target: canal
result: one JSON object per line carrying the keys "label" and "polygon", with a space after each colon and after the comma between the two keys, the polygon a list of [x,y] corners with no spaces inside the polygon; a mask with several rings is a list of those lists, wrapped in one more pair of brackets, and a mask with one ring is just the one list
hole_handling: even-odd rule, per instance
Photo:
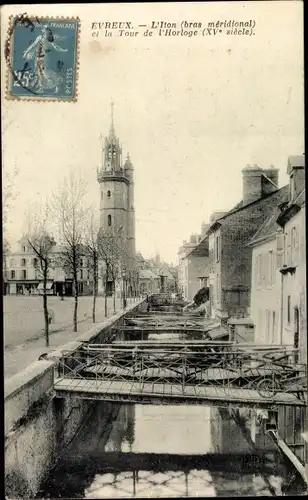
{"label": "canal", "polygon": [[[112,403],[113,410],[109,423],[103,416],[106,409],[105,402],[96,402],[89,417],[73,441],[63,450],[55,468],[51,472],[38,494],[38,498],[102,498],[169,497],[281,495],[290,479],[290,474],[275,446],[264,436],[259,436],[258,446],[264,453],[264,460],[256,460],[255,456],[250,459],[251,445],[238,425],[230,415],[229,410],[193,405],[165,406]],[[248,433],[250,425],[248,409],[246,413],[246,424]]]}

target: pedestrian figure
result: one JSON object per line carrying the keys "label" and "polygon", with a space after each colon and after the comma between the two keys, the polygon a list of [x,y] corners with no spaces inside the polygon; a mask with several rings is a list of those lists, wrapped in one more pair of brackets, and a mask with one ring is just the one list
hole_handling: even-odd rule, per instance
{"label": "pedestrian figure", "polygon": [[49,325],[52,323],[54,323],[54,314],[53,310],[49,310],[48,315],[48,321]]}

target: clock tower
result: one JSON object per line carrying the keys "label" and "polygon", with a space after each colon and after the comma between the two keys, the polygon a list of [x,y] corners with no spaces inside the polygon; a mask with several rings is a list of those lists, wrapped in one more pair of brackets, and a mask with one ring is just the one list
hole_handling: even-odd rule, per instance
{"label": "clock tower", "polygon": [[124,247],[122,267],[124,273],[129,274],[134,269],[135,257],[135,221],[134,198],[134,169],[128,153],[123,165],[122,154],[122,146],[115,132],[114,121],[114,104],[112,101],[111,106],[111,122],[108,136],[103,139],[102,158],[101,166],[97,173],[97,179],[100,185],[100,226],[103,234],[111,234],[116,238],[123,238]]}

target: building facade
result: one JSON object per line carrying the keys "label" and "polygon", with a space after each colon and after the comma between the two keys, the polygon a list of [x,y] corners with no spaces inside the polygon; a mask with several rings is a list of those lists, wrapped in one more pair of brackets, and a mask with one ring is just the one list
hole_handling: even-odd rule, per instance
{"label": "building facade", "polygon": [[185,301],[191,302],[198,291],[203,287],[208,285],[209,274],[208,271],[208,241],[202,242],[208,228],[210,225],[204,222],[201,226],[201,234],[191,234],[189,242],[184,241],[178,252],[178,287]]}
{"label": "building facade", "polygon": [[[40,270],[39,261],[37,256],[29,244],[27,238],[23,237],[19,242],[19,249],[15,252],[10,252],[6,259],[7,263],[7,270],[6,268],[7,280],[6,293],[9,295],[34,295],[41,294],[43,290],[43,278]],[[72,276],[63,269],[59,264],[59,258],[61,254],[61,248],[56,245],[52,248],[51,261],[52,263],[49,272],[47,284],[47,294],[54,295],[63,294],[67,296],[73,295],[73,281]],[[80,295],[92,293],[92,282],[86,256],[81,259],[80,266],[78,272],[78,291]]]}
{"label": "building facade", "polygon": [[[307,337],[306,272],[305,166],[305,159],[303,155],[289,157],[287,171],[289,175],[289,183],[286,187],[284,200],[272,213],[254,236],[248,246],[252,247],[251,310],[251,317],[253,321],[255,333],[254,342],[258,344],[270,344],[287,345],[295,349],[293,362],[300,363],[307,366]],[[303,464],[308,463],[308,443],[304,440],[307,433],[307,408],[295,407],[282,407],[278,413],[278,429],[279,435]]]}
{"label": "building facade", "polygon": [[[104,140],[102,155],[102,164],[100,170],[97,171],[97,179],[100,185],[100,226],[101,230],[104,235],[111,235],[118,241],[122,240],[121,259],[121,264],[122,272],[128,276],[135,266],[135,221],[134,198],[134,171],[132,163],[128,154],[126,159],[123,164],[122,153],[122,147],[118,138],[115,133],[113,113],[113,102],[111,105],[111,124],[109,134]],[[116,287],[111,276],[107,281],[108,292],[110,292]]]}
{"label": "building facade", "polygon": [[306,364],[307,353],[306,310],[306,257],[305,226],[305,168],[303,156],[290,157],[288,162],[289,184],[285,190],[285,195],[281,204],[273,209],[272,213],[247,245],[252,248],[251,305],[251,317],[255,326],[255,343],[290,345],[299,348],[299,355]]}
{"label": "building facade", "polygon": [[277,236],[279,233],[279,226],[277,223],[277,218],[281,212],[281,208],[277,207],[248,244],[252,249],[251,299],[250,311],[250,315],[254,325],[254,342],[257,344],[282,344],[281,328],[282,308],[281,285],[282,276],[279,271],[279,258],[277,255]]}
{"label": "building facade", "polygon": [[[208,230],[207,236],[209,241],[210,277],[210,289],[212,316],[219,318],[224,322],[230,317],[244,317],[250,315],[250,301],[252,258],[252,249],[246,246],[252,237],[268,217],[272,210],[283,201],[286,193],[287,187],[279,189],[272,179],[278,182],[278,173],[275,169],[263,170],[258,167],[247,167],[243,171],[243,201],[232,210],[215,221]],[[257,184],[258,190],[253,184]]]}

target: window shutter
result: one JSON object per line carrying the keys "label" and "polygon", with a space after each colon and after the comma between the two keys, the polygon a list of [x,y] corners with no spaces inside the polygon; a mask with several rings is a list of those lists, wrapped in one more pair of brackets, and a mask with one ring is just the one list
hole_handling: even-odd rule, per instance
{"label": "window shutter", "polygon": [[291,231],[289,231],[286,235],[287,254],[286,261],[287,266],[293,265],[292,264],[292,253],[291,236]]}
{"label": "window shutter", "polygon": [[297,227],[293,227],[292,230],[292,265],[296,266],[298,263],[299,246],[298,229]]}
{"label": "window shutter", "polygon": [[259,255],[260,254],[256,255],[255,266],[255,286],[258,287],[259,285],[259,266],[260,258],[259,260]]}
{"label": "window shutter", "polygon": [[276,265],[279,270],[282,267],[284,263],[284,235],[281,229],[276,233]]}

